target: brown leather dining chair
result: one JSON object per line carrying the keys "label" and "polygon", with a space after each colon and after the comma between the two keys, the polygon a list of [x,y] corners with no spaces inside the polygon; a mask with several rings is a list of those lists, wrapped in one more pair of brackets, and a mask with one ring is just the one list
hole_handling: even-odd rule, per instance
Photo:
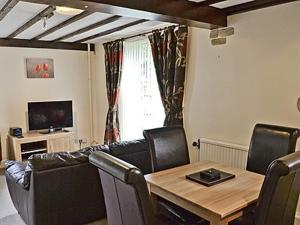
{"label": "brown leather dining chair", "polygon": [[[143,132],[145,138],[149,145],[152,167],[152,172],[156,172],[180,166],[185,165],[190,163],[187,142],[185,132],[183,127],[175,126],[173,127],[164,127],[147,130]],[[158,198],[157,202],[158,204],[158,212],[165,217],[178,223],[184,225],[190,225],[201,224],[205,221],[197,216],[174,204],[162,198]]]}
{"label": "brown leather dining chair", "polygon": [[295,220],[295,216],[300,190],[300,151],[299,151],[273,161],[267,170],[266,175],[260,194],[254,216],[251,218],[245,216],[242,219],[231,222],[230,225],[293,225]]}
{"label": "brown leather dining chair", "polygon": [[292,153],[295,152],[296,143],[300,133],[299,129],[272,125],[262,124],[257,124],[254,128],[252,136],[249,150],[248,155],[247,165],[246,170],[264,175],[265,175],[266,171],[271,162],[279,158]]}
{"label": "brown leather dining chair", "polygon": [[107,219],[108,225],[175,225],[174,223],[170,224],[163,220],[162,220],[155,216],[152,206],[146,182],[141,170],[123,161],[103,152],[94,152],[89,156],[90,163],[98,167],[100,175],[105,201],[107,213]]}
{"label": "brown leather dining chair", "polygon": [[175,126],[177,127],[164,127],[147,130],[143,131],[144,136],[147,141],[149,145],[152,167],[152,172],[156,172],[176,167],[188,164],[190,163],[187,142],[185,133],[184,128]]}

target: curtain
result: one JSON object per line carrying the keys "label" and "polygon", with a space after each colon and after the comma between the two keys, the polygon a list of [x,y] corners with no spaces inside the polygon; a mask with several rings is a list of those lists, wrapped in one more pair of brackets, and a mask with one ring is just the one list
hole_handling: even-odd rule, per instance
{"label": "curtain", "polygon": [[122,72],[123,52],[123,41],[116,41],[104,44],[105,56],[106,80],[107,95],[108,99],[109,107],[106,120],[106,125],[104,141],[105,144],[109,144],[120,141],[119,127],[118,108],[118,100],[120,88],[120,84]]}
{"label": "curtain", "polygon": [[153,58],[162,101],[165,111],[166,117],[164,122],[164,126],[171,126],[176,125],[183,126],[183,108],[184,86],[185,79],[186,59],[188,27],[182,26],[176,28],[174,27],[169,27],[163,31],[155,31],[148,37],[151,44]]}

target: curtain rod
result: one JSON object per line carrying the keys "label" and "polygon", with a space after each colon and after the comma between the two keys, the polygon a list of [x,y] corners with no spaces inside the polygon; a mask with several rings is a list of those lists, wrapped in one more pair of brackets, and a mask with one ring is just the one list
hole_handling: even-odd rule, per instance
{"label": "curtain rod", "polygon": [[114,42],[118,41],[122,41],[134,38],[136,37],[145,36],[152,33],[153,32],[160,32],[166,30],[170,28],[174,28],[182,26],[183,26],[185,25],[181,25],[177,24],[178,25],[174,25],[158,29],[157,29],[150,31],[139,34],[133,35],[128,37],[117,39],[113,41],[110,41],[103,44],[105,44]]}

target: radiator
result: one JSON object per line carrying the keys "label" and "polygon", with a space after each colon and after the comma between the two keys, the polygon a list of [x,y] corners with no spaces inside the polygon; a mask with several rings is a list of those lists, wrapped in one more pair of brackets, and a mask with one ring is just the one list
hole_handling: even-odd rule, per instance
{"label": "radiator", "polygon": [[218,162],[229,165],[236,168],[245,169],[246,167],[247,158],[248,152],[248,148],[249,147],[240,145],[213,140],[212,140],[204,138],[200,139],[200,148],[198,156],[199,161],[200,160],[208,160]]}

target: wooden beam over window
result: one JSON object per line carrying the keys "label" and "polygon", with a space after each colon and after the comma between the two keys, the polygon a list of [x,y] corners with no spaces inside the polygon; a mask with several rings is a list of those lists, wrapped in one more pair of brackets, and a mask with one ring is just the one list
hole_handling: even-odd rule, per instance
{"label": "wooden beam over window", "polygon": [[47,8],[42,11],[37,15],[31,19],[22,26],[15,31],[6,38],[13,38],[15,37],[39,21],[43,18],[45,17],[49,17],[49,15],[55,11],[55,7],[53,6],[48,6]]}
{"label": "wooden beam over window", "polygon": [[[36,48],[55,49],[76,50],[83,51],[88,51],[88,44],[76,43],[59,42],[39,41],[25,40],[21,39],[5,38],[0,38],[0,46],[5,47],[15,47],[32,48]],[[94,44],[91,44],[91,51],[95,51],[95,47]]]}
{"label": "wooden beam over window", "polygon": [[88,16],[92,14],[92,12],[85,11],[81,13],[72,17],[49,29],[33,38],[32,40],[38,40],[50,34],[71,24]]}
{"label": "wooden beam over window", "polygon": [[104,31],[94,35],[81,39],[76,41],[76,43],[84,42],[98,38],[108,35],[113,33],[118,32],[127,28],[130,27],[143,23],[149,21],[148,20],[143,20],[145,19],[136,21],[120,26],[119,26],[109,30]]}
{"label": "wooden beam over window", "polygon": [[204,28],[210,28],[218,26],[223,27],[227,27],[227,16],[222,10],[208,6],[199,6],[198,3],[186,0],[113,0],[67,0],[63,1],[59,0],[23,0],[27,2],[45,4],[49,4],[57,6],[66,6],[95,12],[99,12],[122,16],[125,17],[131,17],[143,19],[152,20],[182,24]]}
{"label": "wooden beam over window", "polygon": [[281,4],[290,3],[288,2],[299,1],[297,0],[256,0],[254,1],[253,1],[229,7],[223,9],[226,13],[228,15],[232,15],[245,12],[254,10],[264,8]]}
{"label": "wooden beam over window", "polygon": [[113,22],[121,18],[120,16],[114,16],[110,17],[101,21],[95,23],[88,26],[75,31],[71,33],[65,35],[61,37],[54,40],[52,41],[59,41],[67,39],[86,32],[103,26]]}
{"label": "wooden beam over window", "polygon": [[19,1],[17,0],[8,0],[5,5],[4,5],[0,11],[0,21],[2,21],[5,17],[15,6]]}

